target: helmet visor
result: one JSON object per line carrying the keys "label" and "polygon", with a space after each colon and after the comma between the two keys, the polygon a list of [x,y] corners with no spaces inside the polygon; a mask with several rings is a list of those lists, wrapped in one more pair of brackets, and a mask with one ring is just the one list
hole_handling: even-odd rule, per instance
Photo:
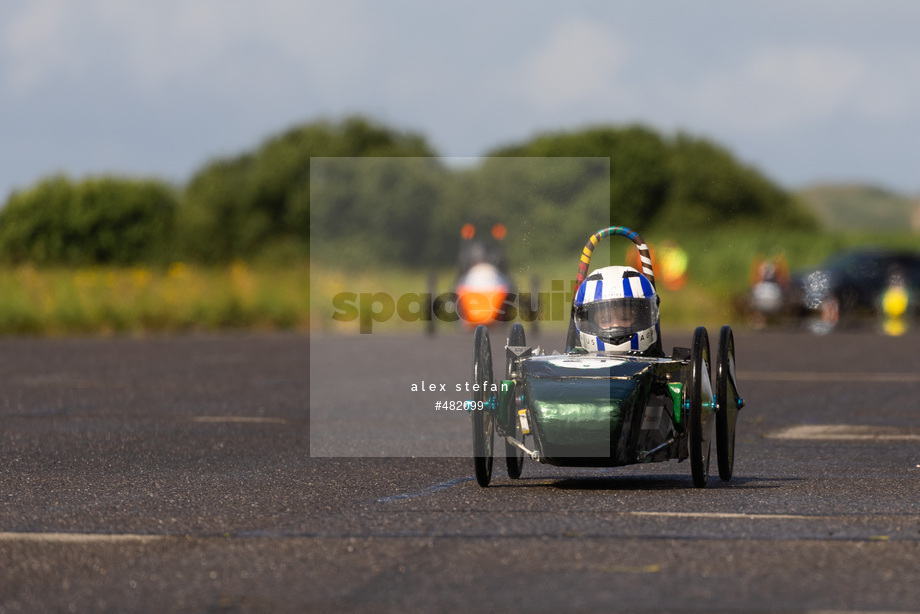
{"label": "helmet visor", "polygon": [[630,337],[635,333],[653,328],[658,320],[658,309],[656,297],[641,298],[629,297],[597,301],[586,303],[576,308],[575,317],[578,330],[586,334],[597,336],[605,340],[612,341]]}

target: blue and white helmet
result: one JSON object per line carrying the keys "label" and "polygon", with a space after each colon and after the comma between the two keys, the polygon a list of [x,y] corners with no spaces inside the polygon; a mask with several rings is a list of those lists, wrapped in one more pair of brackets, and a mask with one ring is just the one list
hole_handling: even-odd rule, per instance
{"label": "blue and white helmet", "polygon": [[590,351],[646,352],[658,348],[659,330],[659,300],[656,292],[649,280],[635,269],[625,266],[609,266],[597,270],[589,275],[579,287],[574,300],[574,316],[582,347]]}

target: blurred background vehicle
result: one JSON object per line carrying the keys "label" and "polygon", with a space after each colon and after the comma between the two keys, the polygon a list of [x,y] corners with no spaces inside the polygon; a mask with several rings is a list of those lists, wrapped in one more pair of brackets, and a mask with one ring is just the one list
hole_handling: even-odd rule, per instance
{"label": "blurred background vehicle", "polygon": [[509,275],[503,244],[507,231],[503,224],[497,223],[492,226],[490,236],[483,233],[477,233],[474,224],[466,223],[461,230],[461,243],[458,260],[458,277],[455,287],[457,298],[457,311],[461,317],[461,322],[471,328],[481,324],[488,324],[505,319],[504,302],[513,291],[514,285]]}
{"label": "blurred background vehicle", "polygon": [[[503,223],[496,223],[486,232],[478,232],[475,225],[468,223],[461,228],[461,241],[458,253],[458,270],[453,292],[444,302],[436,290],[437,283],[433,271],[429,276],[429,291],[432,297],[437,297],[433,306],[435,313],[458,314],[461,326],[470,330],[481,324],[488,326],[520,318],[537,326],[538,300],[538,280],[534,277],[531,281],[531,293],[520,296],[518,287],[509,272],[504,246],[507,229]],[[429,319],[428,334],[433,334],[438,316]]]}
{"label": "blurred background vehicle", "polygon": [[807,320],[815,332],[828,332],[840,324],[853,324],[870,319],[877,322],[879,318],[899,318],[908,319],[917,317],[917,295],[920,288],[920,253],[878,248],[861,248],[837,252],[816,268],[798,272],[792,276],[790,295],[799,318]]}

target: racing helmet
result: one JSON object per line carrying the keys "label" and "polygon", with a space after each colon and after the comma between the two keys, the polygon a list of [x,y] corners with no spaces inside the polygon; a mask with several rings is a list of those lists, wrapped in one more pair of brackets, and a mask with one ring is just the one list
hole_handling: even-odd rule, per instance
{"label": "racing helmet", "polygon": [[626,266],[609,266],[597,270],[587,277],[579,287],[574,299],[574,319],[582,347],[590,351],[608,351],[654,353],[659,351],[659,298],[650,281],[636,269]]}

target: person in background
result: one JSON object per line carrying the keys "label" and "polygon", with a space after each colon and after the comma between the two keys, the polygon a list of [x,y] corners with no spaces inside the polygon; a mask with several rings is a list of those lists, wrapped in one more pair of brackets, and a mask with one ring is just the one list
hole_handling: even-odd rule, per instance
{"label": "person in background", "polygon": [[749,320],[752,327],[757,328],[764,328],[770,319],[775,317],[782,313],[791,281],[788,265],[784,253],[780,250],[775,250],[769,258],[765,258],[761,255],[756,256],[752,264],[749,279],[750,284],[749,301]]}

